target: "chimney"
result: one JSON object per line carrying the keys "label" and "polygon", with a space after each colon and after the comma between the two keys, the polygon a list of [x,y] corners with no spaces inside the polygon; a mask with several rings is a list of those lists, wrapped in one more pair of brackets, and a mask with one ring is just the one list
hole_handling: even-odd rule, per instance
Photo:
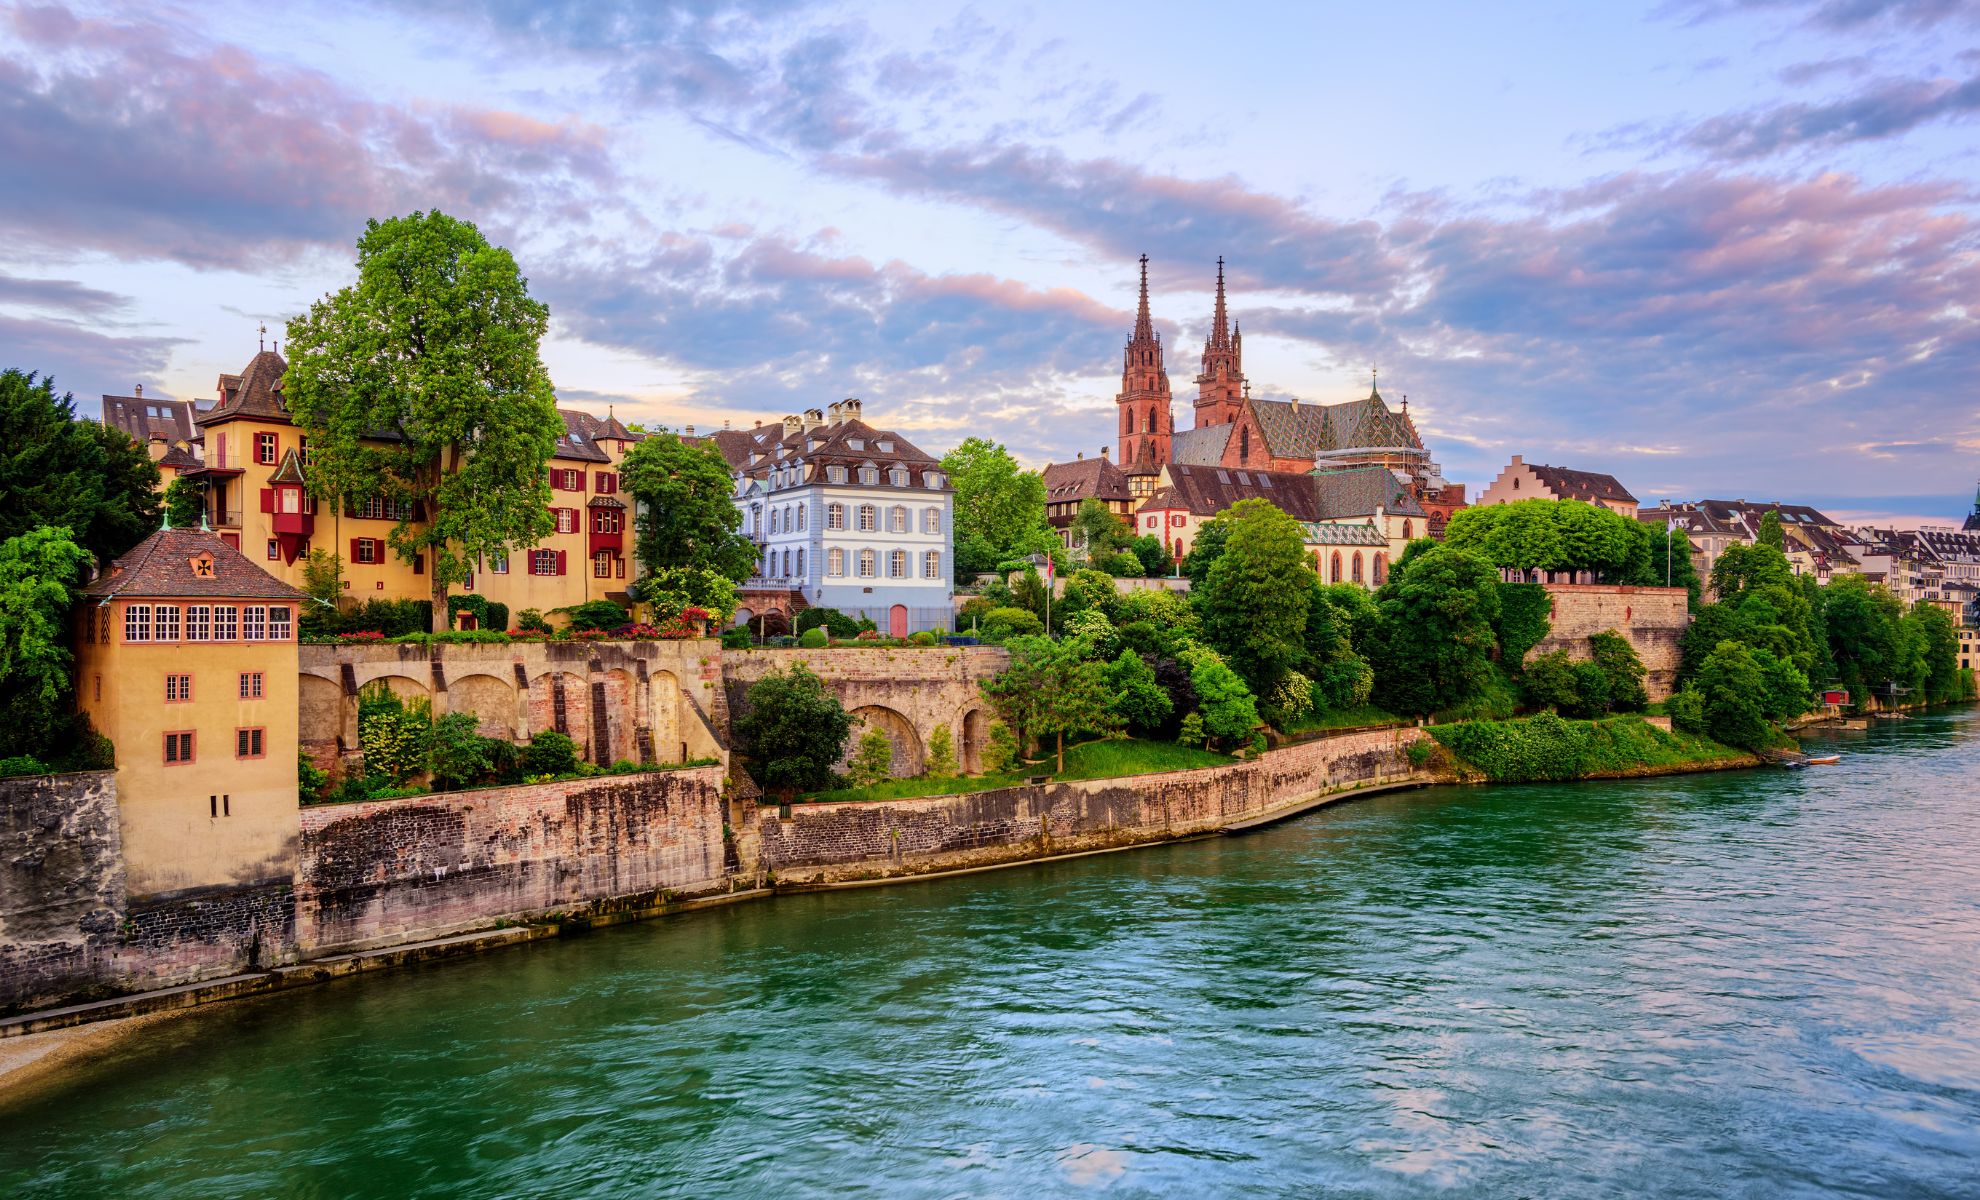
{"label": "chimney", "polygon": [[856,398],[846,398],[842,403],[842,408],[846,419],[850,420],[861,418],[862,402]]}
{"label": "chimney", "polygon": [[803,426],[802,417],[792,414],[782,418],[782,427],[786,437],[799,433]]}
{"label": "chimney", "polygon": [[143,385],[140,383],[134,386],[134,397],[138,399],[142,399],[143,393]]}
{"label": "chimney", "polygon": [[823,410],[816,408],[811,408],[804,411],[804,428],[807,433],[826,424]]}
{"label": "chimney", "polygon": [[1295,414],[1299,412],[1300,402],[1298,396],[1292,396],[1289,401],[1290,405],[1290,411]]}
{"label": "chimney", "polygon": [[685,435],[691,438],[695,436],[695,427],[691,424],[685,425]]}
{"label": "chimney", "polygon": [[1518,466],[1523,465],[1523,456],[1516,454],[1511,457],[1511,466]]}
{"label": "chimney", "polygon": [[1076,454],[1076,461],[1083,461],[1083,451],[1077,451]]}
{"label": "chimney", "polygon": [[1103,445],[1100,450],[1100,454],[1103,459],[1109,458],[1109,447]]}

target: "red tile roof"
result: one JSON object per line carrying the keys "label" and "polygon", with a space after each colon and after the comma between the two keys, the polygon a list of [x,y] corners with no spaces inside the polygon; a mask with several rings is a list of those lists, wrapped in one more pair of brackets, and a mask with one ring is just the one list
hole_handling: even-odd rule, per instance
{"label": "red tile roof", "polygon": [[[304,593],[270,575],[213,532],[188,529],[164,529],[154,533],[114,563],[95,580],[81,590],[83,595],[96,597],[146,598],[213,597],[282,600],[302,600]],[[211,556],[211,575],[196,573],[194,562]]]}

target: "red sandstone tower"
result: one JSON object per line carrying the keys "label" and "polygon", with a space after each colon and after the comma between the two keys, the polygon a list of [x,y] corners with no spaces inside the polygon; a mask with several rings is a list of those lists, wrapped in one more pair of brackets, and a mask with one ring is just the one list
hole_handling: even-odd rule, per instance
{"label": "red sandstone tower", "polygon": [[1140,258],[1141,273],[1139,306],[1135,328],[1125,348],[1122,387],[1116,398],[1120,414],[1119,439],[1119,465],[1130,473],[1151,473],[1169,461],[1172,432],[1171,394],[1159,335],[1153,331],[1149,308],[1147,255]]}
{"label": "red sandstone tower", "polygon": [[1198,393],[1195,408],[1195,424],[1197,428],[1230,423],[1235,420],[1242,406],[1244,378],[1241,363],[1241,333],[1227,324],[1227,316],[1223,260],[1220,256],[1218,263],[1213,329],[1202,355],[1202,371],[1196,378]]}

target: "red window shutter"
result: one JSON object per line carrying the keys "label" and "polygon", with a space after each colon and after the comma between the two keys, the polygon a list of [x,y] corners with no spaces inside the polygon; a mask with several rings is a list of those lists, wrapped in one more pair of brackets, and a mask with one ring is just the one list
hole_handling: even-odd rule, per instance
{"label": "red window shutter", "polygon": [[274,488],[262,488],[259,492],[260,511],[264,513],[271,513],[275,511],[274,494]]}
{"label": "red window shutter", "polygon": [[350,561],[354,564],[358,562],[360,557],[360,543],[365,539],[353,538],[350,543]]}
{"label": "red window shutter", "polygon": [[561,576],[566,574],[567,558],[567,551],[563,550],[556,550],[556,557],[555,574]]}

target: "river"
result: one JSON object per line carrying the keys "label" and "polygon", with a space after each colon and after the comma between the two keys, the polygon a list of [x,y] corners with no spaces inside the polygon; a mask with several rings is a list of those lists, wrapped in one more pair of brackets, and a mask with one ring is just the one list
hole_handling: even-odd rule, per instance
{"label": "river", "polygon": [[1846,754],[1841,766],[1553,786],[1428,789],[1338,805],[1258,833],[944,880],[746,904],[202,1011],[143,1031],[114,1053],[0,1110],[0,1196],[47,1196],[1193,1196],[1980,1196],[1980,713],[1968,708],[1814,741]]}

